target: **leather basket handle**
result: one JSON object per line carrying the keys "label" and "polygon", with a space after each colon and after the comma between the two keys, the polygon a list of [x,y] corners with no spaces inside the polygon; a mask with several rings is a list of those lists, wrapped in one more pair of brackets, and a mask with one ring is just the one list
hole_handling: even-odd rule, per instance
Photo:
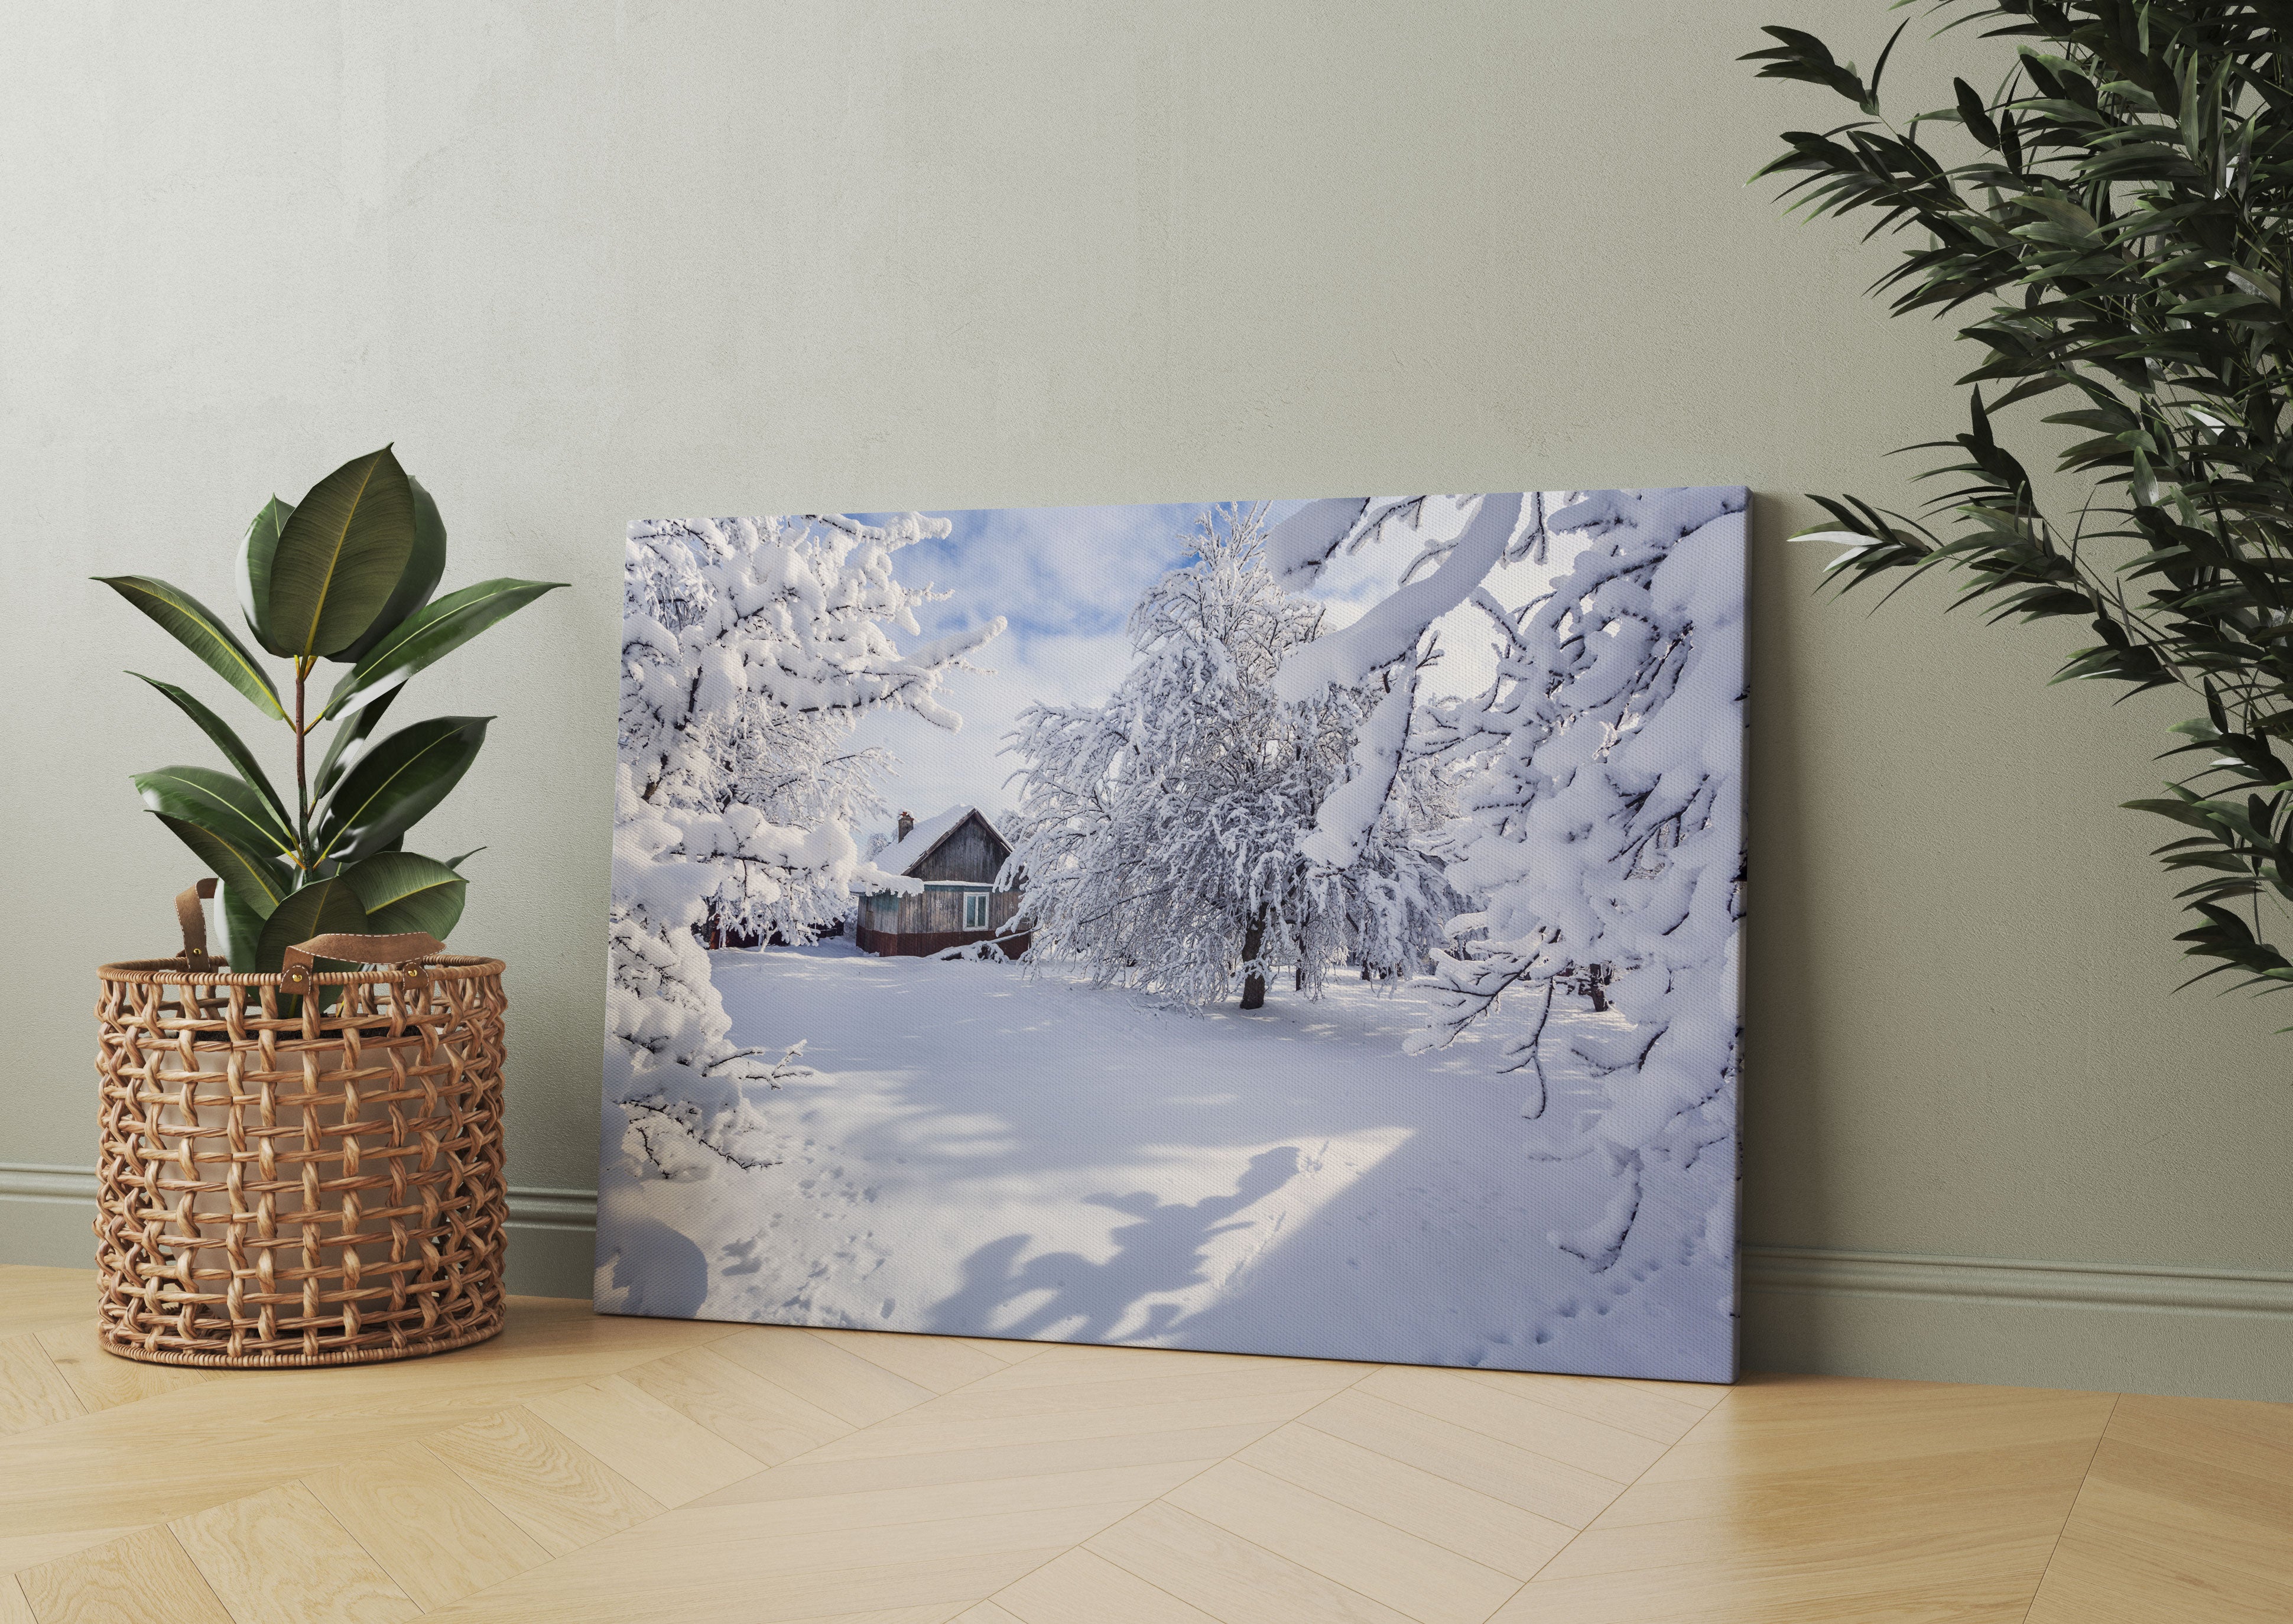
{"label": "leather basket handle", "polygon": [[366,965],[398,965],[444,953],[444,944],[425,932],[382,935],[347,933],[325,933],[287,948],[282,956],[282,973],[288,987],[306,985],[315,974],[314,960],[321,957]]}
{"label": "leather basket handle", "polygon": [[209,954],[207,924],[201,903],[215,895],[218,881],[211,877],[200,880],[176,896],[175,907],[183,944],[182,955],[189,970],[198,972],[211,969],[215,962]]}

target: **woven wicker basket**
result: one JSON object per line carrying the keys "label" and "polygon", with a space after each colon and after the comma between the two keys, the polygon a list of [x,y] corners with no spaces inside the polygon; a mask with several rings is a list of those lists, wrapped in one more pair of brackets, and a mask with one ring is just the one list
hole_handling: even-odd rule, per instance
{"label": "woven wicker basket", "polygon": [[[326,936],[289,950],[281,974],[230,974],[207,955],[199,899],[211,880],[179,898],[186,950],[174,958],[108,964],[101,969],[100,1342],[110,1353],[160,1364],[238,1368],[323,1366],[381,1361],[442,1352],[494,1336],[503,1327],[505,1230],[501,1074],[506,1007],[500,961],[450,955],[429,936]],[[349,962],[350,968],[320,969],[317,959]]]}

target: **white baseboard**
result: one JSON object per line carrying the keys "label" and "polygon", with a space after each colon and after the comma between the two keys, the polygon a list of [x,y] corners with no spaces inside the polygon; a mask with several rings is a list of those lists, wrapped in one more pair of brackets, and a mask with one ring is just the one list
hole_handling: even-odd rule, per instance
{"label": "white baseboard", "polygon": [[[2092,1263],[1750,1246],[1742,1255],[1744,1363],[1748,1369],[2293,1401],[2293,1273],[2173,1265]],[[588,1294],[596,1198],[592,1190],[513,1186],[508,1192],[513,1290],[541,1295]],[[20,1204],[0,1230],[5,1261],[86,1265],[96,1175],[92,1168],[0,1163],[0,1203]]]}

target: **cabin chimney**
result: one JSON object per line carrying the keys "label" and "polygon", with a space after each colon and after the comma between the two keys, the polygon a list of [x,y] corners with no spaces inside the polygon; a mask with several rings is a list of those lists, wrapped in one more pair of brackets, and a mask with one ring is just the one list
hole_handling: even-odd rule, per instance
{"label": "cabin chimney", "polygon": [[916,820],[912,813],[903,809],[897,816],[897,838],[903,840],[912,832]]}

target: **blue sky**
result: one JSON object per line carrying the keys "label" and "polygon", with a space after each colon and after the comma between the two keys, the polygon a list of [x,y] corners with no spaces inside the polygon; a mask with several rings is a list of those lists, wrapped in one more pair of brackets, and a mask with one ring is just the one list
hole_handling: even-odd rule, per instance
{"label": "blue sky", "polygon": [[[1131,609],[1156,579],[1187,559],[1186,534],[1214,503],[1144,506],[950,510],[930,514],[952,524],[949,537],[912,545],[894,556],[897,577],[906,584],[931,584],[952,596],[918,611],[925,639],[1004,616],[1008,629],[974,658],[993,675],[960,673],[950,681],[943,699],[965,719],[960,733],[951,735],[905,712],[879,712],[863,720],[856,742],[887,747],[900,759],[886,799],[923,819],[960,801],[995,814],[1013,797],[1003,782],[1017,763],[998,752],[1023,706],[1036,702],[1089,703],[1103,700],[1128,668],[1132,654],[1123,629]],[[1269,508],[1275,520],[1297,508],[1293,500]],[[882,523],[894,515],[866,514],[863,522]]]}
{"label": "blue sky", "polygon": [[[1017,763],[1000,751],[1021,709],[1030,702],[1094,703],[1105,699],[1133,659],[1123,626],[1146,589],[1189,554],[1185,537],[1214,503],[1147,506],[960,510],[932,513],[952,523],[949,537],[912,546],[894,556],[897,575],[904,584],[930,584],[951,595],[918,611],[925,639],[1004,616],[1008,629],[973,658],[993,674],[959,673],[948,682],[944,701],[964,718],[963,728],[952,735],[905,712],[878,712],[863,720],[855,742],[885,747],[899,759],[899,771],[887,784],[887,801],[926,819],[958,802],[979,806],[993,816],[1017,798],[1005,781]],[[1330,604],[1334,623],[1345,624],[1390,588],[1414,550],[1406,542],[1388,540],[1333,567],[1313,594]],[[1443,627],[1448,670],[1443,686],[1455,692],[1481,686],[1489,661],[1471,612],[1462,612],[1456,627]],[[1278,523],[1303,503],[1268,502],[1268,523]],[[1524,581],[1500,592],[1511,602],[1524,601],[1534,582]],[[864,522],[882,523],[894,515],[855,514]]]}

